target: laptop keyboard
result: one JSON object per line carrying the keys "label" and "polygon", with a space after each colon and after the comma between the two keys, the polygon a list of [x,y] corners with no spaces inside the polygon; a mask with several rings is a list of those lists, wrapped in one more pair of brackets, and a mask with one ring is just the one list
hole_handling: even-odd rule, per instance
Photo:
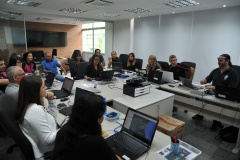
{"label": "laptop keyboard", "polygon": [[60,113],[66,116],[69,116],[71,114],[72,110],[72,106],[64,108],[58,111],[60,112]]}
{"label": "laptop keyboard", "polygon": [[130,137],[124,134],[119,133],[114,136],[108,138],[110,138],[117,144],[123,147],[124,148],[125,148],[131,152],[137,155],[141,154],[147,150],[147,147],[144,146],[140,143],[136,141]]}
{"label": "laptop keyboard", "polygon": [[53,94],[54,92],[54,97],[55,95],[57,99],[65,97],[67,97],[69,94],[61,90],[52,90]]}

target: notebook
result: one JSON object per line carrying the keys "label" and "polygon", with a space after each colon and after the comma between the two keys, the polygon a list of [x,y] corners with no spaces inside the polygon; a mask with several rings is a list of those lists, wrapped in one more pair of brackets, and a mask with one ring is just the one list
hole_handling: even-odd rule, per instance
{"label": "notebook", "polygon": [[215,96],[218,98],[225,99],[227,100],[240,102],[240,89],[238,88],[236,88],[225,86],[216,85],[215,92]]}
{"label": "notebook", "polygon": [[51,72],[48,72],[46,78],[45,83],[45,87],[46,85],[47,89],[50,89],[53,83],[55,76],[55,74]]}
{"label": "notebook", "polygon": [[112,68],[114,71],[122,73],[122,63],[120,62],[112,62]]}
{"label": "notebook", "polygon": [[150,116],[143,113],[130,108],[129,107],[122,127],[121,131],[107,138],[106,139],[106,140],[115,153],[116,154],[123,159],[136,159],[149,150],[151,146],[155,133],[158,123],[158,119]]}
{"label": "notebook", "polygon": [[158,71],[150,70],[148,74],[148,81],[159,84],[163,83],[162,82],[162,75],[163,73]]}
{"label": "notebook", "polygon": [[183,85],[184,86],[185,86],[192,89],[199,90],[197,89],[202,89],[203,87],[193,85],[191,80],[187,79],[188,78],[179,77]]}
{"label": "notebook", "polygon": [[160,71],[163,72],[162,79],[162,83],[176,83],[174,81],[174,77],[173,72],[165,71]]}
{"label": "notebook", "polygon": [[95,78],[95,80],[100,81],[111,81],[113,77],[114,73],[114,70],[109,70],[107,71],[103,71],[100,76],[100,77]]}
{"label": "notebook", "polygon": [[69,96],[71,93],[71,92],[74,82],[75,81],[67,77],[65,77],[64,82],[63,82],[61,90],[52,90],[52,92],[54,93],[54,97],[55,95],[57,99]]}

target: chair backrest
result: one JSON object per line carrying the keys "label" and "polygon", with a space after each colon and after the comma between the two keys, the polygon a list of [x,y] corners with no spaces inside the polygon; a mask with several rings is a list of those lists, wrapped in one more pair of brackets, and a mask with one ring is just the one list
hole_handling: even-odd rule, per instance
{"label": "chair backrest", "polygon": [[142,69],[143,59],[136,58],[136,61],[139,65],[139,69]]}
{"label": "chair backrest", "polygon": [[75,60],[71,58],[71,60],[69,57],[68,62],[70,71],[71,77],[75,77],[75,74],[73,70],[74,61]]}
{"label": "chair backrest", "polygon": [[85,71],[87,67],[89,64],[89,62],[80,62],[77,64],[78,76],[77,78],[80,79],[84,79],[85,77],[84,78]]}
{"label": "chair backrest", "polygon": [[169,63],[164,61],[157,61],[160,65],[161,66],[163,71],[168,71]]}
{"label": "chair backrest", "polygon": [[127,67],[127,63],[129,55],[125,54],[120,54],[119,58],[121,59],[122,65],[122,69],[126,69]]}
{"label": "chair backrest", "polygon": [[16,108],[17,104],[15,103],[14,102],[10,96],[4,94],[0,96],[0,124],[4,131],[14,140],[17,145],[21,150],[26,160],[31,160],[35,159],[31,143],[30,142],[25,135],[24,135],[19,126],[15,121]]}
{"label": "chair backrest", "polygon": [[[196,63],[192,62],[191,62],[184,61],[180,63],[183,64],[187,66],[191,67],[195,69],[196,67]],[[185,73],[185,74],[186,77],[184,77],[189,79],[191,74],[191,72],[186,70]]]}
{"label": "chair backrest", "polygon": [[57,49],[53,49],[52,54],[53,57],[54,55],[57,56]]}
{"label": "chair backrest", "polygon": [[237,71],[239,76],[238,83],[238,88],[240,88],[240,66],[236,65],[232,65],[232,68],[236,70]]}

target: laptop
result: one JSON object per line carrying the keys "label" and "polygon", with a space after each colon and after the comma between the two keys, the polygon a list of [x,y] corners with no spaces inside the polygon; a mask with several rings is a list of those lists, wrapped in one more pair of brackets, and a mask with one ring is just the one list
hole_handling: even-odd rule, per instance
{"label": "laptop", "polygon": [[122,73],[122,63],[120,62],[112,62],[112,68],[114,71]]}
{"label": "laptop", "polygon": [[136,159],[142,155],[150,149],[155,133],[158,123],[159,119],[150,116],[143,113],[130,108],[129,107],[122,127],[121,131],[107,138],[106,139],[106,140],[115,153],[116,154],[123,159]]}
{"label": "laptop", "polygon": [[106,70],[108,71],[103,71],[100,76],[100,77],[95,78],[95,80],[100,81],[111,81],[113,77],[114,73],[114,70]]}
{"label": "laptop", "polygon": [[185,86],[192,89],[199,90],[197,89],[202,89],[203,87],[193,85],[191,80],[187,79],[188,78],[179,77],[183,85],[184,86]]}
{"label": "laptop", "polygon": [[162,79],[162,83],[176,83],[174,81],[174,77],[173,72],[165,71],[160,71],[163,72]]}
{"label": "laptop", "polygon": [[148,81],[159,84],[163,83],[162,82],[162,75],[163,73],[158,71],[150,70],[149,69],[148,77]]}
{"label": "laptop", "polygon": [[46,85],[47,89],[50,89],[53,83],[55,76],[55,74],[51,72],[48,72],[46,78],[45,83],[45,87]]}
{"label": "laptop", "polygon": [[[82,96],[88,94],[92,93],[92,92],[85,90],[81,88],[76,87],[75,98],[75,100],[73,101],[75,101]],[[60,113],[66,116],[69,116],[71,114],[72,110],[72,106],[71,106],[64,108],[58,111],[60,112]]]}
{"label": "laptop", "polygon": [[65,77],[64,82],[63,82],[61,90],[53,90],[51,91],[55,94],[53,95],[57,97],[55,98],[57,99],[69,96],[71,93],[71,92],[74,82],[75,81],[67,77]]}
{"label": "laptop", "polygon": [[239,88],[235,88],[226,86],[216,85],[215,90],[215,96],[218,98],[225,99],[227,100],[240,102],[240,90]]}

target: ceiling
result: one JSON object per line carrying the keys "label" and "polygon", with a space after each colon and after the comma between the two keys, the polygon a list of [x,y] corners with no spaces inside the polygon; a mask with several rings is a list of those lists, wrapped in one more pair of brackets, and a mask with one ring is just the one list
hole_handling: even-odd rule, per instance
{"label": "ceiling", "polygon": [[[23,20],[23,16],[26,21],[37,22],[78,25],[76,24],[88,23],[94,21],[115,21],[143,17],[158,15],[171,14],[175,14],[185,12],[197,11],[210,9],[221,8],[225,5],[228,7],[240,5],[240,0],[195,0],[201,5],[187,7],[175,8],[165,5],[165,3],[174,2],[174,0],[103,0],[64,0],[30,0],[33,2],[42,3],[36,7],[31,7],[9,4],[6,3],[7,0],[0,0],[0,11],[8,11],[13,12],[24,13],[20,16],[15,15],[8,15],[0,13],[0,18],[5,17],[10,17],[15,19],[13,20]],[[59,11],[64,8],[74,8],[82,10],[85,10],[85,12],[79,13],[70,13]],[[150,12],[138,13],[134,13],[125,11],[123,10],[129,9],[133,9],[135,8],[140,8],[150,10]],[[100,16],[103,14],[113,14],[117,17],[108,17]],[[92,1],[92,3],[85,3],[88,1]],[[113,2],[109,5],[107,2]],[[102,4],[104,6],[98,6]],[[78,21],[75,20],[78,19]],[[108,1],[104,2],[103,1]]]}

